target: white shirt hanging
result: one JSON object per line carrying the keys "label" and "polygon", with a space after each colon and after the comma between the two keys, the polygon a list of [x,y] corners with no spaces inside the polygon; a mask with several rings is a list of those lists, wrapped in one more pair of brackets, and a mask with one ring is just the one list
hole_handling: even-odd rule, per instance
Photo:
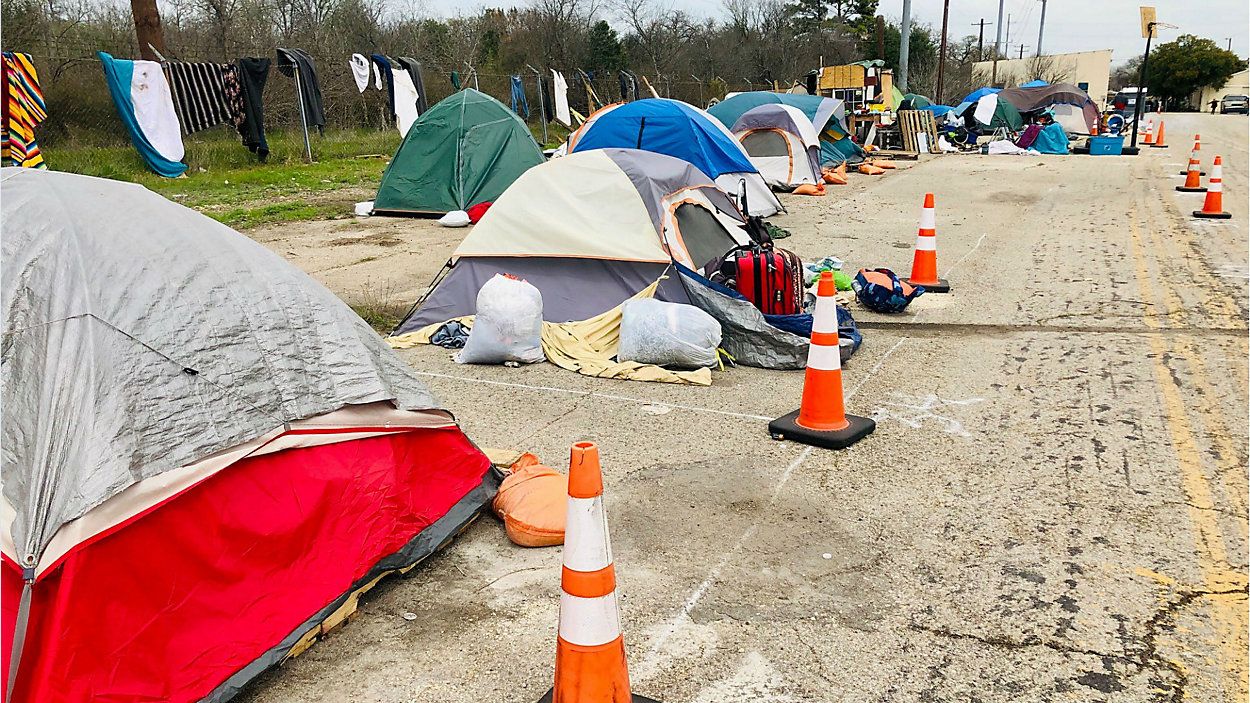
{"label": "white shirt hanging", "polygon": [[367,58],[360,54],[356,53],[351,56],[349,63],[353,76],[359,92],[363,93],[369,84],[370,62]]}
{"label": "white shirt hanging", "polygon": [[571,127],[571,116],[567,93],[568,88],[566,80],[561,73],[553,70],[552,91],[555,106],[554,110],[556,120],[566,126]]}

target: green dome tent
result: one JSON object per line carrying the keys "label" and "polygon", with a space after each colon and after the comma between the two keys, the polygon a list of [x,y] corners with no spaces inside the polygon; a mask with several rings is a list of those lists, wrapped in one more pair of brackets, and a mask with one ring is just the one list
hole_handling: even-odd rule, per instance
{"label": "green dome tent", "polygon": [[474,89],[465,89],[446,98],[430,108],[412,125],[383,175],[374,204],[374,214],[438,215],[494,200],[526,170],[545,161],[543,155],[524,122],[499,101]]}

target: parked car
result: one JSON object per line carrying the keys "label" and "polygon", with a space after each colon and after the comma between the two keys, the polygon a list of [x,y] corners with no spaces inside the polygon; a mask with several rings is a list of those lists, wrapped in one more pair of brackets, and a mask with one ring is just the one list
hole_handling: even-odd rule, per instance
{"label": "parked car", "polygon": [[1220,106],[1220,111],[1222,114],[1233,113],[1250,114],[1250,96],[1240,95],[1226,95],[1221,99]]}
{"label": "parked car", "polygon": [[1155,106],[1153,100],[1145,95],[1145,90],[1140,91],[1136,88],[1129,87],[1119,90],[1110,101],[1107,112],[1111,114],[1117,114],[1123,117],[1126,121],[1131,122],[1135,112],[1139,95],[1145,96],[1145,102],[1142,106],[1142,116],[1148,114]]}

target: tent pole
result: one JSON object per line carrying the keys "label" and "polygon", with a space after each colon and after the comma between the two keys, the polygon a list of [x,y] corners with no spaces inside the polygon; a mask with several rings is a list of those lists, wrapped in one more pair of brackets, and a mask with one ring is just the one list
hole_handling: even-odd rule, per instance
{"label": "tent pole", "polygon": [[301,85],[300,72],[298,64],[293,63],[293,70],[295,78],[296,92],[296,99],[299,106],[303,139],[305,150],[305,161],[312,164],[312,158],[310,142]]}

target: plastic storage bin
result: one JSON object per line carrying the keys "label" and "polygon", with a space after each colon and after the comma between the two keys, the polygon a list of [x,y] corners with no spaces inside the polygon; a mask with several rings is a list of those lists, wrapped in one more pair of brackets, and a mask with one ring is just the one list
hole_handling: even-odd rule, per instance
{"label": "plastic storage bin", "polygon": [[1089,153],[1091,156],[1104,155],[1122,155],[1123,144],[1124,140],[1124,136],[1094,136],[1089,138]]}

